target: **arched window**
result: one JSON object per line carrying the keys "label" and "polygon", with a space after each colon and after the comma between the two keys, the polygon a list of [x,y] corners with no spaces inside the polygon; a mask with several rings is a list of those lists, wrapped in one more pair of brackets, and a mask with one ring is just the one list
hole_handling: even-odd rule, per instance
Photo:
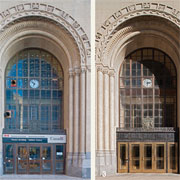
{"label": "arched window", "polygon": [[5,131],[12,132],[34,132],[38,133],[45,132],[50,132],[54,133],[58,131],[63,128],[63,71],[61,66],[55,57],[49,53],[45,51],[37,49],[27,49],[15,55],[9,62],[6,69],[6,73],[5,102]]}
{"label": "arched window", "polygon": [[149,48],[145,48],[136,51],[127,56],[121,68],[120,73],[120,127],[125,128],[151,128],[172,127],[176,127],[176,69],[172,61],[169,56],[162,52],[156,49]]}

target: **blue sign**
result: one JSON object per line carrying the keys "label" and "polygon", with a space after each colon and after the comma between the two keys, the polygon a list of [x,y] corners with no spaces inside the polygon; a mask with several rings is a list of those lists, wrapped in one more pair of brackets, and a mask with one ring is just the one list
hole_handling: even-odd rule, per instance
{"label": "blue sign", "polygon": [[47,138],[3,138],[3,143],[47,143],[47,141],[48,143]]}

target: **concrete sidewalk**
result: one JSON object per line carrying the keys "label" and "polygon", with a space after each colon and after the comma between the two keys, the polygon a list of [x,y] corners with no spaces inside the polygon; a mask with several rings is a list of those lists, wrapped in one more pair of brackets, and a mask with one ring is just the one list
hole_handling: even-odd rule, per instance
{"label": "concrete sidewalk", "polygon": [[96,177],[96,180],[180,180],[180,174],[158,174],[152,173],[154,174],[148,173],[148,174],[143,173],[137,174],[139,173],[134,174],[136,173],[130,173],[126,174],[117,174],[116,176],[100,177]]}
{"label": "concrete sidewalk", "polygon": [[63,175],[2,175],[1,177],[0,175],[0,180],[58,180],[56,179],[61,180],[89,180],[91,179],[87,179],[74,177]]}

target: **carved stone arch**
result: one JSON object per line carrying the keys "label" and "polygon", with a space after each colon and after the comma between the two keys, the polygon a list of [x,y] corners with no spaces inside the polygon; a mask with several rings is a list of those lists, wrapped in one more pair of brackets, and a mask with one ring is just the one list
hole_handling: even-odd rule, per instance
{"label": "carved stone arch", "polygon": [[180,11],[177,10],[167,5],[166,5],[159,3],[137,3],[124,8],[123,8],[109,17],[103,24],[98,31],[96,35],[96,62],[102,62],[104,57],[104,53],[106,50],[107,45],[110,40],[117,31],[117,27],[119,26],[128,20],[129,20],[136,17],[145,16],[153,16],[160,17],[164,19],[166,19],[177,27],[179,28],[180,26]]}
{"label": "carved stone arch", "polygon": [[62,27],[64,27],[64,29],[70,33],[77,45],[79,50],[80,56],[81,65],[90,64],[90,43],[88,37],[83,29],[74,18],[62,10],[47,4],[41,3],[26,3],[24,4],[20,4],[12,7],[8,9],[1,13],[0,14],[0,32],[4,31],[8,28],[10,24],[25,17],[31,16],[38,17],[42,17],[50,20],[56,22],[56,24]]}

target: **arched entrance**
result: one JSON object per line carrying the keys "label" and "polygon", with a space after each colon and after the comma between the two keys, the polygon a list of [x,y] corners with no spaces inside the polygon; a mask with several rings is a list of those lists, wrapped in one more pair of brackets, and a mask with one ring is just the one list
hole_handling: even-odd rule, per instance
{"label": "arched entrance", "polygon": [[5,87],[5,126],[3,130],[4,173],[33,174],[42,174],[46,173],[51,174],[65,173],[65,149],[66,137],[63,122],[63,93],[64,85],[63,71],[60,64],[53,55],[45,51],[37,49],[27,49],[16,54],[9,62],[6,68],[5,77],[6,86]]}
{"label": "arched entrance", "polygon": [[144,49],[137,50],[127,56],[121,67],[119,80],[120,82],[120,125],[117,131],[118,161],[118,172],[172,172],[177,173],[178,165],[177,159],[178,155],[177,143],[178,143],[177,133],[176,104],[176,87],[177,82],[176,69],[171,59],[164,52],[151,48],[142,48]]}
{"label": "arched entrance", "polygon": [[[0,91],[0,96],[5,100],[0,102],[2,113],[0,130],[4,140],[8,134],[6,130],[8,120],[3,115],[8,111],[5,91],[6,87],[5,79],[6,73],[6,68],[11,59],[20,53],[30,50],[40,51],[39,58],[42,52],[50,56],[46,60],[47,66],[51,65],[51,69],[60,67],[57,70],[59,79],[59,89],[49,90],[49,84],[54,84],[57,78],[52,78],[36,77],[36,72],[41,70],[37,68],[32,73],[33,77],[27,77],[28,88],[23,90],[29,91],[28,97],[32,96],[29,102],[26,101],[23,111],[27,110],[23,115],[28,114],[26,120],[26,117],[22,120],[22,114],[16,114],[21,118],[20,124],[16,124],[17,129],[20,128],[17,138],[24,137],[24,134],[29,135],[25,137],[32,140],[32,138],[47,138],[54,141],[51,147],[44,146],[46,143],[41,139],[43,141],[38,148],[29,146],[30,144],[21,143],[23,147],[12,144],[15,149],[16,153],[23,156],[24,151],[29,159],[25,163],[22,158],[14,161],[15,165],[11,173],[34,173],[39,174],[48,173],[62,173],[73,176],[86,177],[90,177],[90,145],[89,141],[90,131],[90,95],[90,83],[86,83],[90,81],[90,45],[88,37],[83,29],[77,21],[63,10],[44,3],[27,3],[20,4],[10,8],[3,12],[8,12],[8,16],[1,16],[2,20],[0,26],[1,31],[0,36],[0,83],[2,87]],[[52,161],[47,161],[46,167],[52,165],[51,170],[43,171],[43,160],[45,156],[43,154],[45,151],[51,154]],[[5,163],[4,162],[6,154],[2,146],[0,150],[1,154],[0,159],[0,174],[6,173],[4,170]],[[35,163],[39,169],[35,172],[31,169],[36,167],[31,165],[31,152],[36,151],[40,157]],[[54,143],[59,142],[63,138],[66,145],[62,147],[56,147]],[[21,161],[25,170],[18,170],[17,161]],[[18,76],[17,79],[11,79],[13,83],[17,84],[16,90],[18,91]],[[30,129],[25,129],[25,123],[30,123]],[[50,101],[52,104],[49,106],[43,103]],[[36,65],[36,58],[32,65],[35,69]],[[40,90],[43,81],[45,88]],[[62,153],[64,157],[64,164],[62,164]],[[56,172],[56,163],[60,169]],[[56,162],[56,156],[61,158]],[[20,98],[17,91],[17,99]],[[57,97],[57,99],[53,99],[53,95]],[[43,66],[40,61],[39,67]],[[38,94],[41,99],[37,100]],[[27,68],[31,68],[30,63]],[[38,89],[43,92],[38,93]],[[19,108],[17,112],[22,112]],[[9,150],[13,147],[9,145]],[[19,106],[17,102],[16,109]],[[15,66],[18,66],[17,61]],[[58,117],[58,120],[53,117]],[[28,131],[33,132],[29,134]],[[51,99],[47,99],[51,96]],[[39,134],[36,133],[38,130]]]}
{"label": "arched entrance", "polygon": [[[180,103],[179,94],[179,71],[176,72],[180,66],[178,35],[179,31],[178,18],[167,11],[169,7],[161,4],[155,3],[138,3],[121,9],[108,18],[104,23],[99,25],[100,28],[96,35],[96,42],[97,92],[96,100],[97,108],[97,126],[96,131],[97,135],[96,154],[96,175],[113,175],[119,172],[178,172],[180,166],[170,167],[170,161],[174,163],[173,158],[177,156],[177,164],[179,164],[179,111],[175,109],[178,108]],[[129,74],[132,67],[137,69],[132,70],[130,74],[134,73],[135,77],[127,77],[127,81],[123,80],[121,68],[126,61],[129,67]],[[169,58],[175,73],[173,76],[168,68],[167,69],[162,59],[154,60],[154,56],[162,58]],[[151,69],[153,76],[143,76],[144,67]],[[177,84],[171,90],[172,77],[177,77]],[[154,157],[164,148],[164,157]],[[154,77],[158,77],[158,73],[163,73],[171,75],[164,77],[159,74],[160,78],[155,80]],[[167,159],[169,152],[174,152],[175,156],[170,159]],[[124,158],[121,170],[119,169],[120,165],[120,156]],[[158,88],[154,83],[161,85],[166,78],[166,84]],[[155,5],[157,7],[164,6],[163,10],[154,9]],[[140,62],[139,58],[146,58],[145,62]],[[153,153],[145,154],[148,149]],[[160,161],[163,165],[158,169]],[[171,16],[177,22],[171,20]],[[138,153],[139,159],[135,159]],[[155,100],[160,99],[158,104]],[[125,89],[124,83],[128,85]],[[167,136],[173,139],[168,140]],[[141,73],[140,78],[137,73]],[[132,83],[136,86],[132,88]],[[148,102],[151,97],[152,102]],[[119,153],[121,148],[122,154]],[[130,151],[135,148],[134,152]],[[163,112],[163,116],[159,115]],[[159,141],[154,140],[159,138]],[[140,83],[141,87],[138,87]],[[162,163],[164,158],[164,164]],[[157,53],[160,55],[155,55]]]}

